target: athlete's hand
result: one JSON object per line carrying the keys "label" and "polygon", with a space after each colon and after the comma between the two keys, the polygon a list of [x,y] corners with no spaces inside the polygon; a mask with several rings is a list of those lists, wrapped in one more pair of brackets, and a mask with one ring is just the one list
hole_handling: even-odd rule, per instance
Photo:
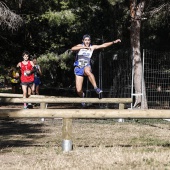
{"label": "athlete's hand", "polygon": [[19,77],[19,73],[16,73],[15,78],[18,78]]}
{"label": "athlete's hand", "polygon": [[112,42],[117,43],[121,42],[121,40],[119,39],[116,40]]}

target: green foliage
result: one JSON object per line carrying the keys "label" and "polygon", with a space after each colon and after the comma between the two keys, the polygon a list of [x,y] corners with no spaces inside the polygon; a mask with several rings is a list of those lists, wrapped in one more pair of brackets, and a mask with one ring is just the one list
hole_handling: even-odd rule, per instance
{"label": "green foliage", "polygon": [[49,54],[42,55],[38,58],[38,62],[40,63],[42,68],[44,68],[48,70],[51,69],[51,64],[52,62],[54,66],[59,62],[59,58],[58,55],[57,55],[53,53],[47,53]]}
{"label": "green foliage", "polygon": [[[92,36],[92,44],[100,44],[107,41],[111,41],[118,38],[122,38],[121,49],[130,47],[130,39],[129,35],[130,19],[128,1],[124,0],[67,0],[52,0],[48,1],[44,0],[39,1],[37,0],[31,0],[15,1],[3,0],[10,9],[23,18],[24,22],[23,26],[18,31],[12,32],[0,28],[1,33],[0,36],[0,44],[1,42],[0,52],[2,64],[7,66],[15,65],[22,59],[21,55],[24,50],[28,50],[33,55],[40,56],[39,61],[43,68],[44,74],[44,79],[60,86],[66,86],[66,81],[72,81],[69,79],[74,78],[73,69],[73,61],[74,57],[69,57],[70,55],[67,50],[77,44],[81,43],[82,35],[87,33]],[[143,48],[151,48],[168,49],[170,40],[169,27],[169,15],[168,10],[163,10],[142,22],[141,44]],[[152,1],[146,1],[146,12],[168,1],[166,0],[161,1],[159,0],[155,1],[151,0]],[[66,76],[61,76],[63,72]]]}
{"label": "green foliage", "polygon": [[0,65],[0,76],[3,77],[8,75],[9,69],[4,65]]}
{"label": "green foliage", "polygon": [[61,9],[64,10],[69,8],[69,1],[60,1]]}
{"label": "green foliage", "polygon": [[[38,58],[38,63],[40,64],[43,74],[43,79],[45,84],[58,86],[62,87],[66,85],[68,82],[68,78],[72,78],[74,76],[70,76],[74,73],[72,72],[73,58],[72,53],[69,51],[67,51],[60,55],[53,53],[49,53],[42,55]],[[64,73],[66,72],[70,73],[69,77],[63,77],[62,73],[63,74]],[[71,72],[68,72],[69,71]],[[58,81],[59,80],[61,81]]]}
{"label": "green foliage", "polygon": [[55,67],[57,68],[58,67],[64,70],[70,70],[70,68],[68,65],[67,67],[65,62],[71,58],[72,56],[72,52],[67,50],[67,51],[62,54],[59,55],[54,53],[49,53],[42,55],[38,58],[38,62],[40,63],[42,68],[44,69],[42,70],[48,70]]}
{"label": "green foliage", "polygon": [[72,12],[71,10],[66,10],[59,12],[55,12],[51,11],[47,12],[46,13],[42,15],[42,19],[47,19],[50,26],[60,26],[66,24],[72,24],[75,20],[75,16]]}
{"label": "green foliage", "polygon": [[158,12],[151,16],[148,16],[147,20],[143,22],[143,26],[141,30],[142,30],[142,43],[144,48],[149,48],[159,50],[157,49],[162,50],[169,51],[169,46],[170,36],[169,31],[170,27],[169,23],[170,15],[168,12],[167,14],[167,7],[165,7],[159,12]]}
{"label": "green foliage", "polygon": [[125,0],[108,0],[109,3],[114,6],[115,5],[118,3],[121,3]]}

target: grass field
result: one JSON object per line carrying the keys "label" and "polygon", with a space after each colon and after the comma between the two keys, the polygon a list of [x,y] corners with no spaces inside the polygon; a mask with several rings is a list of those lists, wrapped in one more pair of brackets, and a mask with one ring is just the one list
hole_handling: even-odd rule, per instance
{"label": "grass field", "polygon": [[39,119],[14,119],[6,120],[0,119],[0,134],[1,132],[0,141],[0,170],[63,170],[67,169],[82,170],[113,170],[128,170],[132,169],[139,170],[166,170],[170,169],[170,122],[162,120],[127,120],[123,123],[119,123],[114,119],[108,119],[104,120],[100,119],[79,119],[73,120],[73,151],[64,154],[61,147],[62,135],[62,119],[47,119],[43,122]]}

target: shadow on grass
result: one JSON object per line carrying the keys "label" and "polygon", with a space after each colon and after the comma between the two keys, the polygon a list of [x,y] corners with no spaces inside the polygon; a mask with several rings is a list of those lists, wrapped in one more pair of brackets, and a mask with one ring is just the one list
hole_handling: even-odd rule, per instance
{"label": "shadow on grass", "polygon": [[46,126],[40,122],[36,123],[35,121],[31,122],[31,120],[27,120],[9,119],[0,119],[0,135],[1,133],[0,140],[0,149],[8,147],[21,147],[30,146],[34,145],[35,139],[39,139],[44,137],[45,136],[43,133],[43,128],[41,127]]}
{"label": "shadow on grass", "polygon": [[134,121],[139,124],[145,125],[157,128],[162,129],[170,130],[170,128],[164,127],[162,127],[158,124],[168,124],[169,126],[169,122],[162,119],[139,119],[141,120],[137,119]]}

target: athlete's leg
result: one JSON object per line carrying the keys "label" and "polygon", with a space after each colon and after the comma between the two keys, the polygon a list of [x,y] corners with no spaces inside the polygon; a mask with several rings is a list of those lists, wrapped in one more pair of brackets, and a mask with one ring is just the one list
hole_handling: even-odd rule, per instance
{"label": "athlete's leg", "polygon": [[93,74],[91,71],[91,67],[88,67],[88,66],[84,68],[84,75],[86,75],[93,86],[95,88],[97,88],[97,86],[94,75]]}
{"label": "athlete's leg", "polygon": [[16,93],[16,88],[15,83],[11,83],[12,89],[12,93],[16,94],[14,93]]}
{"label": "athlete's leg", "polygon": [[84,75],[88,76],[89,81],[90,81],[94,88],[97,94],[99,94],[103,92],[100,88],[97,87],[96,81],[94,76],[92,72],[91,71],[91,67],[87,67],[89,66],[85,67],[84,71]]}
{"label": "athlete's leg", "polygon": [[16,83],[16,93],[19,93],[20,89],[20,84],[18,83]]}
{"label": "athlete's leg", "polygon": [[82,88],[84,77],[82,76],[75,75],[76,87],[77,94],[81,97],[83,97],[83,92]]}
{"label": "athlete's leg", "polygon": [[[28,87],[28,92],[27,97],[30,97],[32,93],[33,95],[34,93],[34,82],[33,84],[29,84]],[[33,107],[32,103],[28,103],[27,109],[28,108],[33,108]]]}
{"label": "athlete's leg", "polygon": [[33,83],[31,91],[31,94],[35,95],[36,94],[36,90],[35,92],[36,87],[35,83]]}
{"label": "athlete's leg", "polygon": [[38,95],[39,95],[39,85],[36,85],[35,88],[35,94]]}
{"label": "athlete's leg", "polygon": [[[22,85],[23,97],[23,98],[27,98],[27,85]],[[27,104],[25,102],[24,104],[24,108],[26,109],[27,108]]]}
{"label": "athlete's leg", "polygon": [[34,91],[35,86],[34,88],[34,82],[32,85],[31,83],[28,87],[28,96],[27,97],[31,96],[31,94],[34,94],[35,89]]}
{"label": "athlete's leg", "polygon": [[23,98],[27,98],[27,85],[22,85],[23,97]]}

